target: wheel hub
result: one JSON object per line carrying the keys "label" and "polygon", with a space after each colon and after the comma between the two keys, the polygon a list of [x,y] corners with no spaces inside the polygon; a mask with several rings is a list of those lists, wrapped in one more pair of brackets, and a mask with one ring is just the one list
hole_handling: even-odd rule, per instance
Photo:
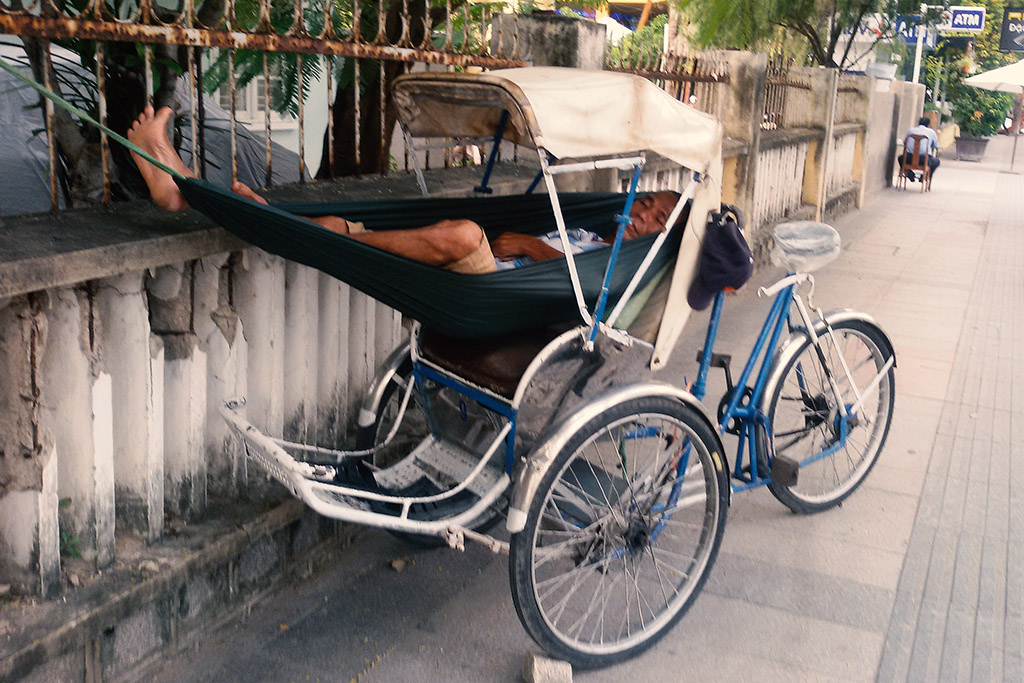
{"label": "wheel hub", "polygon": [[650,530],[646,524],[640,519],[634,519],[623,535],[624,542],[630,553],[636,554],[643,550],[650,542]]}

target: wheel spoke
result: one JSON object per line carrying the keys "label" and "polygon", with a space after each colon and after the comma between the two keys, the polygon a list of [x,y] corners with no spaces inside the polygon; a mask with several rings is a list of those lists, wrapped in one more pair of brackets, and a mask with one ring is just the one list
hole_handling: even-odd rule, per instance
{"label": "wheel spoke", "polygon": [[[829,381],[814,346],[807,340],[791,358],[769,404],[767,416],[775,455],[783,455],[804,464],[794,485],[771,484],[772,492],[794,510],[807,512],[826,508],[842,500],[862,482],[878,457],[891,421],[892,399],[892,367],[874,383],[886,362],[879,340],[881,336],[870,324],[859,321],[844,321],[833,325],[832,333],[821,338],[820,349],[832,372],[834,383]],[[873,384],[872,396],[862,396],[863,402],[854,421],[841,422],[840,411],[858,401],[861,389]],[[848,430],[842,446],[825,457],[815,458],[839,442],[841,430]],[[768,464],[760,454],[761,464]]]}
{"label": "wheel spoke", "polygon": [[[716,436],[690,408],[670,399],[644,398],[609,409],[612,419],[591,421],[588,433],[558,455],[528,514],[528,529],[513,536],[512,559],[517,605],[527,627],[538,642],[571,661],[598,666],[652,643],[682,612],[711,563],[725,518],[717,487],[724,486],[725,474],[710,465],[709,445]],[[689,454],[685,472],[680,472],[683,449]]]}

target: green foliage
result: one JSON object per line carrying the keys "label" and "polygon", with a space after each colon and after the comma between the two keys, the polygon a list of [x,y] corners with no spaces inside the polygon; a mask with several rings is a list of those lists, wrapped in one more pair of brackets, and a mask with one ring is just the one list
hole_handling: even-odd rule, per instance
{"label": "green foliage", "polygon": [[954,119],[959,126],[961,133],[978,137],[982,137],[997,134],[1002,127],[1009,110],[1013,102],[1013,96],[1009,94],[993,92],[968,86],[964,88],[954,103]]}
{"label": "green foliage", "polygon": [[80,536],[76,534],[72,535],[68,532],[60,531],[60,555],[81,559],[81,553],[79,548]]}
{"label": "green foliage", "polygon": [[981,35],[973,37],[971,41],[972,49],[968,52],[949,41],[940,40],[936,54],[925,61],[923,72],[927,76],[926,84],[931,85],[944,60],[946,67],[945,99],[953,106],[953,118],[960,127],[962,134],[981,136],[992,135],[998,133],[1013,102],[1012,95],[987,91],[966,85],[963,80],[972,74],[990,70],[1017,61],[1017,55],[999,52],[998,45],[1005,0],[965,0],[964,4],[986,7],[985,29]]}
{"label": "green foliage", "polygon": [[[59,535],[59,551],[61,556],[67,556],[75,558],[81,558],[81,553],[79,548],[79,544],[81,540],[78,534],[73,535],[65,530],[61,529]],[[63,510],[69,508],[73,502],[71,498],[65,497],[58,500],[58,510]]]}
{"label": "green foliage", "polygon": [[658,15],[640,30],[622,38],[617,45],[611,46],[609,52],[609,63],[614,64],[634,64],[657,64],[661,57],[664,47],[664,32],[668,19],[668,15]]}
{"label": "green foliage", "polygon": [[[900,14],[918,13],[920,4],[912,0],[680,0],[681,6],[697,27],[696,42],[702,46],[748,49],[762,47],[772,39],[776,29],[780,28],[804,41],[815,64],[844,68],[859,57],[847,49],[848,34],[858,32],[871,16],[880,16],[878,43],[895,37],[895,18]],[[930,10],[936,17],[939,10]]]}

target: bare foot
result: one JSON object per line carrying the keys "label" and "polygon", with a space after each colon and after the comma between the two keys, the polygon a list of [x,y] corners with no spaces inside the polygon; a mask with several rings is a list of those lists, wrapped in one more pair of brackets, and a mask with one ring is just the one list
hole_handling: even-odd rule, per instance
{"label": "bare foot", "polygon": [[235,181],[232,185],[232,191],[239,195],[254,201],[265,205],[269,203],[263,197],[259,195],[253,190],[250,187],[239,181]]}
{"label": "bare foot", "polygon": [[[127,138],[136,145],[164,164],[189,177],[195,177],[194,173],[182,162],[170,141],[167,134],[167,127],[173,112],[169,107],[164,107],[154,113],[152,106],[147,106],[127,132]],[[176,211],[188,208],[188,204],[170,175],[154,166],[133,152],[132,156],[149,188],[152,198],[157,205],[167,210]]]}

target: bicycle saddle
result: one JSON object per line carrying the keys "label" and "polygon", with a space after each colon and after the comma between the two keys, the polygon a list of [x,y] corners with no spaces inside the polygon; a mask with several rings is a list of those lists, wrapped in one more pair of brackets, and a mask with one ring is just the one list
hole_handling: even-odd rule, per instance
{"label": "bicycle saddle", "polygon": [[774,265],[782,267],[791,272],[812,272],[834,261],[840,254],[840,237],[837,231],[829,225],[813,221],[793,221],[777,225],[773,231],[774,245],[771,251],[771,260]]}

